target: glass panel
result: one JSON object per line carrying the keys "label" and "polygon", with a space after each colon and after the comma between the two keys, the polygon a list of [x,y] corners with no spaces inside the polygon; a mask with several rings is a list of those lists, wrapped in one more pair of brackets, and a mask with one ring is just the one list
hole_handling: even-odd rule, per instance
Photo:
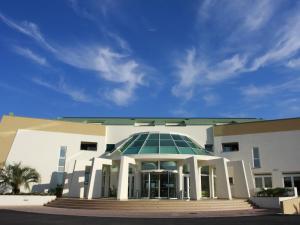
{"label": "glass panel", "polygon": [[173,134],[171,135],[174,140],[181,140],[182,141],[183,140],[180,135],[177,135]]}
{"label": "glass panel", "polygon": [[142,170],[153,170],[158,169],[158,162],[152,162],[148,161],[150,162],[142,162]]}
{"label": "glass panel", "polygon": [[130,146],[133,147],[141,147],[143,145],[144,141],[136,141]]}
{"label": "glass panel", "polygon": [[265,188],[272,188],[272,177],[264,177]]}
{"label": "glass panel", "polygon": [[209,188],[209,176],[201,176],[201,180],[202,192],[202,197],[209,197],[210,193]]}
{"label": "glass panel", "polygon": [[189,147],[189,145],[184,141],[175,141],[175,143],[177,146],[178,147]]}
{"label": "glass panel", "polygon": [[150,134],[148,139],[152,139],[151,140],[155,139],[159,139],[159,134],[157,133],[153,133],[151,134]]}
{"label": "glass panel", "polygon": [[170,146],[161,146],[160,149],[160,154],[178,154],[178,152],[175,146],[174,147]]}
{"label": "glass panel", "polygon": [[189,142],[192,142],[191,139],[186,136],[181,136],[182,139]]}
{"label": "glass panel", "polygon": [[255,177],[255,184],[256,188],[263,188],[262,177]]}
{"label": "glass panel", "polygon": [[256,147],[254,147],[253,150],[253,157],[255,158],[259,158],[259,149]]}
{"label": "glass panel", "polygon": [[64,168],[65,164],[65,159],[59,159],[59,166],[63,166]]}
{"label": "glass panel", "polygon": [[157,173],[150,173],[150,198],[155,198],[159,197],[158,193],[159,189],[159,174]]}
{"label": "glass panel", "polygon": [[296,187],[299,194],[300,190],[300,176],[295,176],[293,177],[294,181],[294,187]]}
{"label": "glass panel", "polygon": [[184,164],[183,169],[183,173],[188,174],[190,173],[190,165],[188,164]]}
{"label": "glass panel", "polygon": [[203,166],[201,169],[201,174],[209,175],[209,166]]}
{"label": "glass panel", "polygon": [[160,139],[172,139],[170,134],[160,134]]}
{"label": "glass panel", "polygon": [[160,169],[169,170],[177,170],[177,163],[174,161],[161,161],[160,164]]}
{"label": "glass panel", "polygon": [[260,168],[261,167],[260,162],[260,160],[258,159],[254,159],[253,163],[254,161],[254,168]]}
{"label": "glass panel", "polygon": [[193,148],[198,148],[198,146],[191,142],[187,142],[188,145]]}
{"label": "glass panel", "polygon": [[125,154],[138,154],[139,151],[141,147],[130,147],[126,149],[124,153]]}
{"label": "glass panel", "polygon": [[178,197],[176,195],[176,182],[177,184],[176,180],[177,174],[173,173],[169,173],[169,182],[168,186],[169,190],[169,198],[174,198]]}
{"label": "glass panel", "polygon": [[154,154],[159,152],[159,147],[157,146],[145,146],[140,150],[139,154]]}
{"label": "glass panel", "polygon": [[292,181],[291,177],[284,177],[284,187],[292,187]]}
{"label": "glass panel", "polygon": [[63,166],[59,166],[58,168],[58,172],[64,172],[65,171],[65,167]]}
{"label": "glass panel", "polygon": [[160,146],[175,146],[175,144],[173,140],[160,140]]}
{"label": "glass panel", "polygon": [[182,154],[195,154],[195,153],[192,148],[178,148],[181,155]]}
{"label": "glass panel", "polygon": [[148,139],[145,144],[145,146],[154,146],[158,147],[159,145],[159,140],[150,140]]}
{"label": "glass panel", "polygon": [[65,158],[66,157],[66,153],[67,147],[65,146],[61,146],[60,151],[60,158]]}
{"label": "glass panel", "polygon": [[141,197],[149,197],[149,173],[142,173],[142,188]]}
{"label": "glass panel", "polygon": [[148,134],[149,133],[145,134],[141,134],[139,138],[138,137],[137,141],[143,141],[147,138]]}

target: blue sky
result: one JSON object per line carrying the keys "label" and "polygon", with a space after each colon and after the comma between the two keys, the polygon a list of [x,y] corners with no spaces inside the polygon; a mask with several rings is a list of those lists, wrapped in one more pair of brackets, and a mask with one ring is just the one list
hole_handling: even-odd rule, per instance
{"label": "blue sky", "polygon": [[207,117],[249,117],[272,118],[296,117],[300,116],[300,0],[264,0],[224,1],[220,0],[186,1],[89,0],[81,1],[77,0],[25,1],[10,0],[0,2],[0,115],[13,112],[17,115],[50,118],[62,116],[135,116]]}

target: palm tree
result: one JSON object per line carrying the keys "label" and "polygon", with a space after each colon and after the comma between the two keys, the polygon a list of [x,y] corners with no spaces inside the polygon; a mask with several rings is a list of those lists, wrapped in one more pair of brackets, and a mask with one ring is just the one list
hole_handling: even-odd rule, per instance
{"label": "palm tree", "polygon": [[19,194],[20,192],[20,187],[23,185],[26,189],[30,189],[30,184],[39,182],[40,178],[40,176],[38,172],[34,169],[29,167],[24,166],[21,166],[21,163],[15,163],[13,164],[7,165],[0,169],[0,187],[3,188],[11,188],[13,194]]}

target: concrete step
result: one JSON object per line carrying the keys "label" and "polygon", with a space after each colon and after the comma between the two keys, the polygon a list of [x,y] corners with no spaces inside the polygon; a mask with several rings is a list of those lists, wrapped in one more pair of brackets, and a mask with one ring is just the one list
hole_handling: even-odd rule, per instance
{"label": "concrete step", "polygon": [[195,201],[173,200],[130,200],[126,201],[108,200],[97,199],[93,200],[80,199],[60,198],[45,205],[51,207],[64,208],[83,209],[106,210],[123,210],[140,212],[144,211],[178,211],[176,212],[183,211],[187,212],[190,211],[211,211],[234,210],[249,210],[253,209],[252,205],[243,199],[227,200],[205,200]]}

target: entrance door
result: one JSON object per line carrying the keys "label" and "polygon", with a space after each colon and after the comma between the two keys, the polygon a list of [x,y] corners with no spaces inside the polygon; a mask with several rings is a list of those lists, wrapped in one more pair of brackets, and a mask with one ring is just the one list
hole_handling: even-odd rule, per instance
{"label": "entrance door", "polygon": [[190,179],[189,175],[183,175],[183,186],[184,184],[183,191],[183,198],[189,199],[190,197]]}
{"label": "entrance door", "polygon": [[176,174],[171,172],[162,172],[164,173],[160,173],[160,197],[163,198],[176,198]]}
{"label": "entrance door", "polygon": [[150,198],[158,198],[159,196],[159,174],[157,173],[150,173]]}

